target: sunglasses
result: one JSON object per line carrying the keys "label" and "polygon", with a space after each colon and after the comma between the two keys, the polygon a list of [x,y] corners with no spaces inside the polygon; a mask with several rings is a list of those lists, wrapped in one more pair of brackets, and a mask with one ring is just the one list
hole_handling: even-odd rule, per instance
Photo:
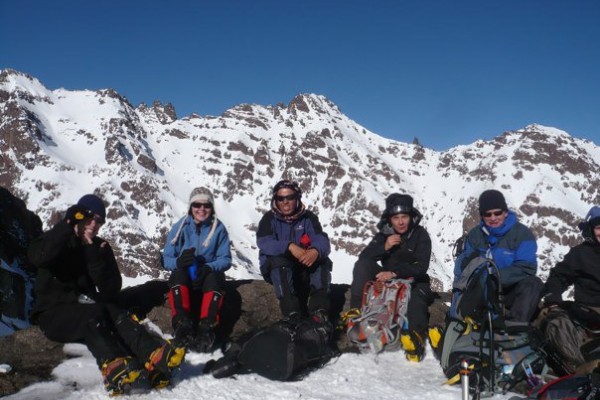
{"label": "sunglasses", "polygon": [[281,196],[275,196],[276,201],[281,202],[288,201],[292,201],[297,199],[297,196],[294,194],[289,194],[291,195]]}
{"label": "sunglasses", "polygon": [[212,207],[213,207],[211,203],[193,203],[190,205],[194,208],[199,208],[212,209]]}
{"label": "sunglasses", "polygon": [[491,211],[483,213],[483,217],[489,218],[493,216],[500,216],[505,212],[502,210],[498,210],[500,211]]}

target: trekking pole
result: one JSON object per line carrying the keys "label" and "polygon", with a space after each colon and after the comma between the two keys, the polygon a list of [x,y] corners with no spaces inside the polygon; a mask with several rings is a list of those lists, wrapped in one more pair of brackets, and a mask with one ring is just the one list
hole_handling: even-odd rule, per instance
{"label": "trekking pole", "polygon": [[461,370],[460,368],[461,384],[462,396],[462,400],[469,400],[469,365],[467,360],[463,359],[460,364]]}
{"label": "trekking pole", "polygon": [[494,335],[492,317],[491,311],[488,311],[488,319],[489,327],[488,325],[489,333],[489,364],[490,362],[489,368],[490,376],[489,374],[490,390],[491,394],[494,394],[495,390],[495,352]]}

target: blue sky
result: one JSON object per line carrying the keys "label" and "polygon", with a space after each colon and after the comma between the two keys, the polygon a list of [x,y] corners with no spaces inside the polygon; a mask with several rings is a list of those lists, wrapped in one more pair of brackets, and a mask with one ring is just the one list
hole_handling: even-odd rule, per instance
{"label": "blue sky", "polygon": [[1,0],[0,5],[0,68],[12,68],[35,76],[50,89],[62,87],[70,90],[114,88],[134,105],[156,99],[174,104],[179,117],[195,112],[202,115],[217,115],[239,103],[286,104],[298,93],[320,93],[336,103],[347,116],[382,136],[410,143],[416,136],[424,146],[440,150],[487,138],[534,123],[557,127],[577,137],[600,141],[600,0],[437,0],[392,1],[319,0],[161,1]]}

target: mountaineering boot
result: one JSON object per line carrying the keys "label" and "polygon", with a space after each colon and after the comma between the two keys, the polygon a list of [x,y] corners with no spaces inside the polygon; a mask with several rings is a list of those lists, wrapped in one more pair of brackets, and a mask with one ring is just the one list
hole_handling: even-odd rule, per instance
{"label": "mountaineering boot", "polygon": [[197,333],[195,337],[190,345],[190,349],[199,352],[209,352],[212,348],[214,344],[215,339],[214,324],[207,319],[204,319],[200,321],[198,328]]}
{"label": "mountaineering boot", "polygon": [[123,394],[128,394],[135,390],[147,387],[148,379],[147,373],[137,360],[132,357],[129,356],[125,357],[118,357],[112,360],[104,362],[101,367],[101,372],[103,379],[104,386],[110,396],[115,396]]}
{"label": "mountaineering boot", "polygon": [[148,372],[149,379],[153,387],[160,388],[167,386],[170,382],[171,375],[171,371],[176,368],[182,363],[185,356],[186,349],[182,346],[173,344],[169,341],[166,341],[163,345],[155,349],[151,354],[145,364],[145,367]]}
{"label": "mountaineering boot", "polygon": [[403,331],[400,338],[403,348],[404,348],[406,357],[408,361],[416,362],[420,362],[424,358],[425,348],[424,346],[425,344],[423,335],[415,331]]}
{"label": "mountaineering boot", "polygon": [[174,344],[181,347],[189,347],[192,343],[194,339],[195,335],[195,331],[193,322],[189,318],[185,317],[173,318],[173,328]]}
{"label": "mountaineering boot", "polygon": [[443,344],[443,340],[444,332],[443,327],[435,326],[428,329],[428,337],[429,341],[434,353],[435,359],[440,360]]}
{"label": "mountaineering boot", "polygon": [[339,325],[339,329],[348,332],[354,325],[354,320],[362,315],[360,308],[351,308],[345,312],[340,315]]}

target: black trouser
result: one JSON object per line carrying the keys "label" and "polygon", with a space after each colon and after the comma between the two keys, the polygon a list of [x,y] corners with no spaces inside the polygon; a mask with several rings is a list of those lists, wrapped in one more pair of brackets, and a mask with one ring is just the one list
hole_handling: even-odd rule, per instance
{"label": "black trouser", "polygon": [[538,306],[544,286],[543,282],[536,276],[528,276],[517,283],[509,287],[503,287],[504,300],[504,304],[507,310],[506,320],[519,322],[529,322],[537,310]]}
{"label": "black trouser", "polygon": [[279,299],[282,315],[287,316],[294,312],[303,313],[305,307],[300,304],[299,297],[303,298],[308,297],[307,311],[311,313],[319,310],[323,310],[328,313],[330,308],[329,290],[331,279],[331,262],[328,258],[315,263],[310,267],[304,266],[296,261],[286,257],[277,256],[273,257],[269,257],[264,268],[266,272],[265,280],[273,284],[276,296]]}
{"label": "black trouser", "polygon": [[169,281],[170,290],[169,295],[169,301],[173,319],[172,321],[174,329],[177,325],[180,318],[186,318],[196,322],[201,319],[209,318],[211,325],[215,323],[219,320],[219,313],[222,303],[225,284],[225,276],[223,272],[209,272],[203,276],[202,281],[193,283],[186,268],[178,269],[172,271]]}
{"label": "black trouser", "polygon": [[[429,282],[414,282],[411,286],[410,298],[407,309],[407,317],[410,329],[422,334],[427,332],[429,321],[428,307],[433,301],[433,294],[430,288]],[[353,271],[353,280],[351,286],[350,307],[360,309],[362,305],[362,301],[365,284],[369,281],[375,280],[376,276],[379,272],[386,271],[376,261],[369,259],[359,259],[355,264]]]}

